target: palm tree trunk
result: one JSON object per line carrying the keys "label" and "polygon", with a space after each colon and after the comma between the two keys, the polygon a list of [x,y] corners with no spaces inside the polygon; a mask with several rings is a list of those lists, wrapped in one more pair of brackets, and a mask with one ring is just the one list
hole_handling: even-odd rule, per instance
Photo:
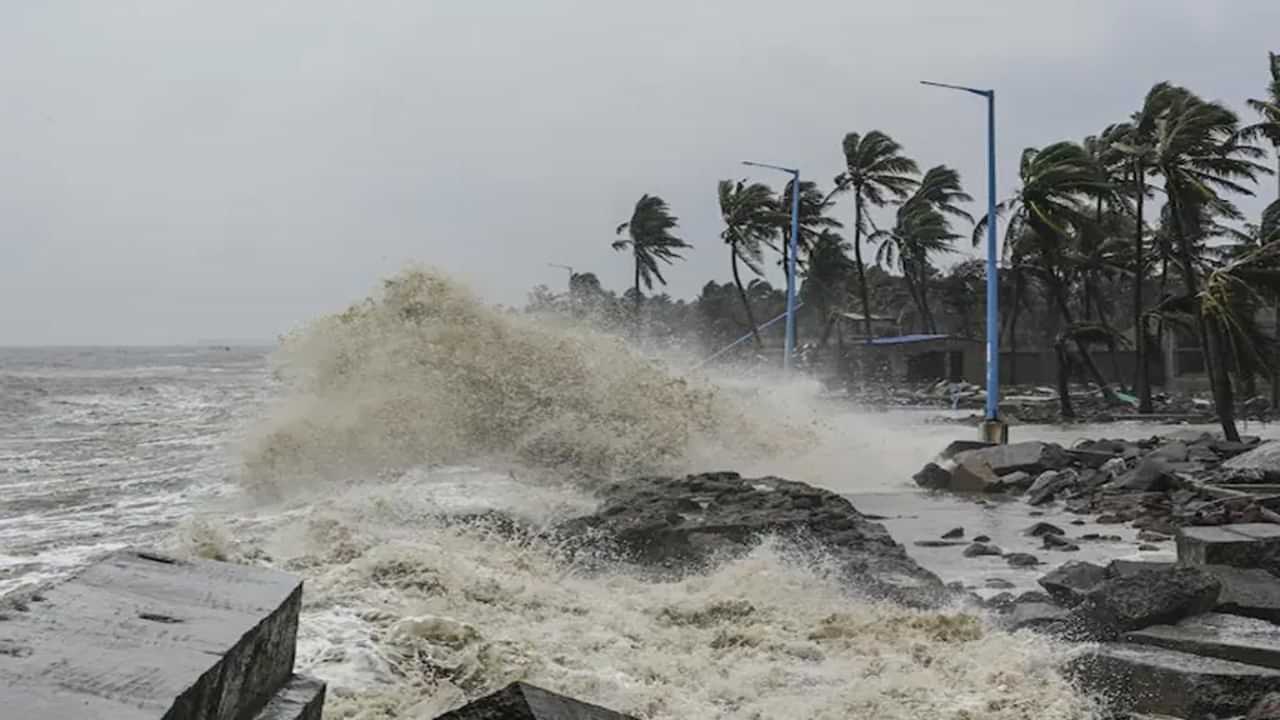
{"label": "palm tree trunk", "polygon": [[[1273,359],[1274,368],[1270,376],[1270,402],[1272,413],[1280,408],[1280,344],[1276,350],[1276,355]],[[1273,324],[1273,338],[1280,341],[1280,299],[1273,304],[1274,315]],[[1274,145],[1277,156],[1277,196],[1280,200],[1280,145]]]}
{"label": "palm tree trunk", "polygon": [[924,317],[928,333],[937,333],[937,327],[927,301],[927,290],[928,282],[927,278],[922,278],[919,284],[920,304]]}
{"label": "palm tree trunk", "polygon": [[1188,295],[1196,300],[1195,315],[1196,329],[1199,336],[1205,372],[1211,386],[1215,407],[1225,438],[1233,442],[1239,442],[1239,434],[1234,421],[1234,401],[1229,374],[1219,354],[1224,346],[1218,326],[1212,318],[1206,318],[1198,297],[1198,279],[1195,271],[1190,237],[1184,224],[1183,211],[1175,188],[1168,191],[1169,201],[1174,219],[1173,226],[1178,236],[1180,262]]}
{"label": "palm tree trunk", "polygon": [[864,265],[861,253],[861,218],[862,214],[861,187],[856,185],[854,189],[855,203],[855,239],[854,244],[855,260],[859,278],[861,303],[863,307],[865,343],[872,339],[871,312],[869,301],[869,290],[867,286]]}
{"label": "palm tree trunk", "polygon": [[1063,419],[1072,419],[1076,417],[1071,401],[1069,391],[1070,358],[1064,341],[1060,336],[1054,345],[1057,358],[1057,386],[1060,397],[1060,413]]}
{"label": "palm tree trunk", "polygon": [[750,323],[751,331],[757,350],[763,350],[763,344],[758,333],[758,327],[756,322],[749,302],[740,278],[738,263],[738,254],[735,246],[731,244],[731,264],[733,277],[745,312],[749,323]]}
{"label": "palm tree trunk", "polygon": [[[1102,393],[1107,402],[1113,404],[1119,401],[1093,360],[1086,344],[1078,338],[1072,338],[1087,372]],[[1049,280],[1051,287],[1051,291],[1055,296],[1058,302],[1061,316],[1069,328],[1074,322],[1061,281],[1054,277]]]}
{"label": "palm tree trunk", "polygon": [[1140,163],[1135,166],[1136,186],[1136,228],[1134,240],[1134,278],[1133,301],[1135,352],[1135,391],[1139,398],[1139,413],[1150,414],[1154,412],[1147,362],[1147,329],[1144,316],[1143,299],[1143,283],[1146,276],[1143,249],[1144,223],[1145,170]]}
{"label": "palm tree trunk", "polygon": [[908,291],[920,317],[921,332],[929,332],[928,325],[927,308],[924,306],[915,281],[909,266],[903,266],[903,275],[904,283],[907,287]]}
{"label": "palm tree trunk", "polygon": [[634,320],[635,326],[634,330],[636,339],[639,340],[641,333],[641,292],[640,288],[641,278],[641,266],[638,254],[636,260],[634,284],[635,296],[635,318]]}

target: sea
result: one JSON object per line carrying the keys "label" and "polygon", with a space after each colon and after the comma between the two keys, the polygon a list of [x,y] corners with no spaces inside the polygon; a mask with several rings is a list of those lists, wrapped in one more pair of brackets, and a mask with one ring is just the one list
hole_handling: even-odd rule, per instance
{"label": "sea", "polygon": [[[980,559],[957,564],[955,549],[914,546],[957,525],[1017,550],[1030,512],[1022,503],[985,503],[926,495],[914,489],[910,475],[951,440],[972,437],[974,428],[935,420],[942,411],[874,410],[824,396],[818,384],[767,375],[691,370],[694,358],[637,350],[615,336],[488,307],[446,276],[409,270],[339,315],[316,319],[272,346],[0,348],[0,596],[58,580],[112,550],[143,545],[182,555],[277,567],[305,580],[297,665],[330,683],[325,718],[427,720],[515,680],[525,680],[648,720],[900,718],[1081,719],[1095,717],[1096,703],[1072,688],[1060,669],[1076,649],[1026,633],[1005,633],[972,607],[924,612],[863,598],[817,556],[802,561],[768,538],[749,554],[703,574],[659,581],[608,561],[577,565],[551,546],[457,518],[496,510],[539,528],[593,508],[598,486],[646,472],[729,470],[801,480],[845,494],[863,511],[876,514],[925,566],[982,594],[1007,585],[1030,590],[1039,574]],[[1163,431],[1144,424],[1016,428],[1014,437],[1072,443],[1087,436],[1143,437]],[[1134,555],[1137,545],[1127,530],[1123,540],[1085,548],[1083,560]]]}

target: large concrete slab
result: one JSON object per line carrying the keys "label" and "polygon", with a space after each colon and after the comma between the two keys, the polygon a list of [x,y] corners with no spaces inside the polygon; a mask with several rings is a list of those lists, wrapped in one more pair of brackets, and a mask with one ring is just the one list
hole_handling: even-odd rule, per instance
{"label": "large concrete slab", "polygon": [[1280,627],[1266,621],[1226,614],[1210,613],[1181,621],[1176,625],[1155,626],[1127,634],[1124,639],[1134,643],[1157,646],[1194,654],[1280,670]]}
{"label": "large concrete slab", "polygon": [[270,699],[265,707],[254,716],[254,720],[321,720],[326,687],[323,681],[309,676],[295,675]]}
{"label": "large concrete slab", "polygon": [[1280,525],[1267,523],[1252,523],[1217,526],[1193,526],[1181,528],[1177,536],[1177,548],[1179,563],[1183,565],[1224,565],[1238,567],[1280,567]]}
{"label": "large concrete slab", "polygon": [[1280,687],[1280,670],[1214,658],[1208,658],[1152,646],[1107,643],[1086,651],[1072,660],[1069,665],[1070,672],[1084,691],[1102,694],[1115,711],[1164,714],[1180,718],[1222,717],[1243,714],[1265,694]]}
{"label": "large concrete slab", "polygon": [[474,701],[458,709],[440,716],[436,720],[636,720],[636,718],[598,706],[589,704],[530,685],[516,682],[497,692]]}
{"label": "large concrete slab", "polygon": [[1280,579],[1266,570],[1255,568],[1241,568],[1218,565],[1201,566],[1203,570],[1211,573],[1221,581],[1222,588],[1216,609],[1220,612],[1265,620],[1274,623],[1280,623]]}
{"label": "large concrete slab", "polygon": [[207,561],[182,561],[151,553],[121,552],[95,564],[31,602],[25,610],[7,613],[0,623],[0,707],[5,717],[56,720],[244,720],[263,707],[292,674],[302,581],[288,575],[267,569]]}

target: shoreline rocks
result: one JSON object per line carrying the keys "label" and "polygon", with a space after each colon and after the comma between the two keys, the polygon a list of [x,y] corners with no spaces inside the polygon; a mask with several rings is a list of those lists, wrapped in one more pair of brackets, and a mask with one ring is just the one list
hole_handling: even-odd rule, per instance
{"label": "shoreline rocks", "polygon": [[644,477],[609,486],[601,491],[602,502],[595,512],[560,524],[552,532],[573,551],[605,549],[617,558],[663,572],[679,573],[700,570],[749,551],[765,536],[778,536],[800,549],[818,550],[836,563],[851,588],[870,597],[889,599],[911,607],[937,607],[952,596],[939,578],[916,563],[882,525],[863,516],[843,495],[777,477],[745,478],[734,472],[718,472],[678,477]]}

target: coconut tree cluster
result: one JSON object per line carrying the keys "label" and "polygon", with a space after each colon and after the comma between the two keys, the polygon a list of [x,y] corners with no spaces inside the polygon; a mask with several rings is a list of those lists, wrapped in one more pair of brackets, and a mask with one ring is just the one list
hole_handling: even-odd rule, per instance
{"label": "coconut tree cluster", "polygon": [[[1016,190],[997,204],[996,217],[973,218],[965,208],[972,200],[955,169],[939,164],[924,169],[891,135],[879,130],[846,133],[839,146],[841,171],[827,187],[809,181],[775,190],[765,183],[743,179],[720,180],[717,199],[736,300],[755,345],[762,348],[758,298],[776,298],[762,279],[771,262],[787,265],[792,192],[800,192],[798,257],[807,322],[824,347],[838,315],[850,312],[861,319],[863,336],[872,337],[871,316],[889,307],[908,308],[916,331],[981,334],[981,319],[970,322],[985,293],[983,266],[958,257],[944,273],[938,261],[963,249],[966,235],[981,244],[989,222],[1003,239],[1000,285],[1004,346],[1015,350],[1031,329],[1052,328],[1052,336],[1035,338],[1056,350],[1062,414],[1073,415],[1067,384],[1072,375],[1088,379],[1112,402],[1136,400],[1142,413],[1154,409],[1148,370],[1152,354],[1170,334],[1196,338],[1226,435],[1236,437],[1232,411],[1236,396],[1255,393],[1257,377],[1270,378],[1273,406],[1280,406],[1280,370],[1275,339],[1280,324],[1260,328],[1257,318],[1280,303],[1280,196],[1258,217],[1247,217],[1237,202],[1260,191],[1280,160],[1280,53],[1268,56],[1269,82],[1247,104],[1246,116],[1177,84],[1154,85],[1130,115],[1080,140],[1065,140],[1023,150],[1018,165]],[[692,247],[678,236],[677,220],[661,197],[644,195],[612,246],[632,254],[635,278],[632,301],[638,318],[645,291],[665,283],[661,269]],[[1133,374],[1122,378],[1115,357],[1122,346],[1136,352]],[[871,280],[872,270],[893,277],[893,292]],[[1102,370],[1110,354],[1111,383]],[[1016,361],[1008,370],[1016,383]]]}

